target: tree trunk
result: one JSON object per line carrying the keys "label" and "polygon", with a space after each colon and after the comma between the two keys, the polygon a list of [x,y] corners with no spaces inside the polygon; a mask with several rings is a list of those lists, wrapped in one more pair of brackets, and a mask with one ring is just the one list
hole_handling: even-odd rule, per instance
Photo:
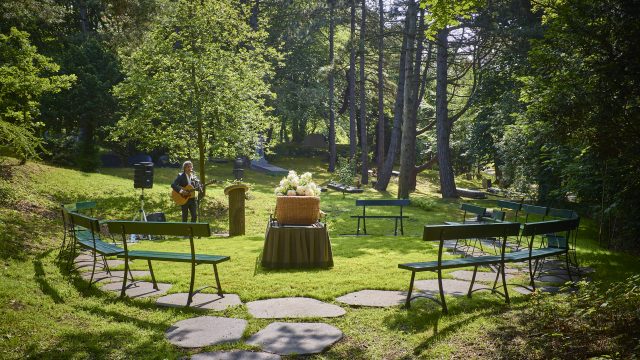
{"label": "tree trunk", "polygon": [[404,91],[406,58],[407,36],[407,23],[408,19],[405,16],[405,29],[403,37],[403,43],[400,56],[398,84],[394,108],[394,117],[390,139],[389,149],[388,149],[382,169],[378,171],[378,176],[376,186],[376,190],[381,191],[386,191],[388,184],[390,180],[393,167],[396,158],[401,134],[403,105],[404,97]]}
{"label": "tree trunk", "polygon": [[368,150],[366,118],[366,92],[365,88],[366,84],[365,71],[365,45],[366,23],[366,1],[362,0],[361,7],[362,11],[361,18],[360,41],[359,49],[360,55],[360,119],[361,169],[361,184],[365,185],[368,184]]}
{"label": "tree trunk", "polygon": [[416,31],[416,4],[414,0],[410,0],[408,4],[407,13],[407,41],[405,77],[405,81],[402,134],[400,162],[400,170],[398,194],[398,198],[405,199],[409,197],[410,187],[409,185],[411,176],[415,163],[416,120],[414,115],[415,111],[415,104],[416,96],[415,92],[414,67],[414,58]]}
{"label": "tree trunk", "polygon": [[349,78],[349,107],[350,127],[349,131],[350,151],[350,159],[355,159],[356,149],[356,120],[355,97],[355,29],[356,17],[355,0],[351,0],[351,19],[350,42],[350,55]]}
{"label": "tree trunk", "polygon": [[[417,138],[417,134],[416,130],[417,124],[417,115],[420,103],[419,93],[420,85],[420,78],[424,37],[424,18],[425,10],[420,8],[419,23],[417,27],[416,42],[415,66],[413,74],[413,84],[412,89],[414,101],[414,105],[411,110],[410,116],[414,125],[412,131],[416,139],[414,141],[414,149]],[[416,190],[417,182],[417,176],[418,172],[415,165],[416,158],[414,153],[413,160],[412,171],[411,171],[408,184],[409,191],[412,192]]]}
{"label": "tree trunk", "polygon": [[329,144],[329,172],[334,172],[337,158],[336,139],[335,121],[334,98],[334,16],[335,0],[329,0],[330,12],[330,23],[329,46],[330,67],[329,76],[329,105],[330,109]]}
{"label": "tree trunk", "polygon": [[384,161],[385,139],[385,128],[384,105],[384,80],[383,76],[384,44],[384,13],[383,0],[379,0],[379,41],[378,72],[378,103],[377,146],[377,161],[378,175],[383,167]]}
{"label": "tree trunk", "polygon": [[[203,121],[200,106],[198,103],[198,100],[200,95],[195,73],[195,66],[193,62],[191,65],[191,78],[193,90],[192,104],[193,108],[194,115],[196,120],[196,126],[197,138],[199,154],[199,162],[200,180],[202,184],[206,183],[205,154],[205,146],[203,132]],[[202,196],[205,196],[206,192],[206,188],[202,188]]]}
{"label": "tree trunk", "polygon": [[437,156],[439,165],[439,169],[441,192],[443,198],[458,198],[451,160],[450,143],[451,122],[448,117],[447,90],[447,76],[448,66],[447,62],[448,36],[448,29],[444,28],[437,33],[437,46],[438,48],[436,60],[436,125],[437,147]]}

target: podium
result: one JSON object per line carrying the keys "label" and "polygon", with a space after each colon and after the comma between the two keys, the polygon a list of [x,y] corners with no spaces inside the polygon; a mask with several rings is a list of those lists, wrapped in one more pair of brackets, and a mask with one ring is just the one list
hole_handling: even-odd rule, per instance
{"label": "podium", "polygon": [[265,241],[262,254],[262,266],[266,268],[278,269],[293,268],[328,268],[333,266],[333,262],[331,246],[326,224],[318,222],[312,225],[306,226],[281,226],[275,221],[269,221],[265,236]]}

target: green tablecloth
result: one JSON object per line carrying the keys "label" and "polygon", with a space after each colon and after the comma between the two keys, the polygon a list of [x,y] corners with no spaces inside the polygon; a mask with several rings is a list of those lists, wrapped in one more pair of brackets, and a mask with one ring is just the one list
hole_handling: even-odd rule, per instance
{"label": "green tablecloth", "polygon": [[309,226],[279,226],[274,222],[270,222],[266,232],[265,241],[262,256],[262,266],[269,268],[296,268],[319,267],[332,267],[333,263],[331,245],[327,229],[325,224],[319,223]]}

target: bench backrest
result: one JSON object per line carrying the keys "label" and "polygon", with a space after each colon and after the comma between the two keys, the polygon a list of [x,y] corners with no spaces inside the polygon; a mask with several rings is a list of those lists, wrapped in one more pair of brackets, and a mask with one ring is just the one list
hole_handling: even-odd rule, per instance
{"label": "bench backrest", "polygon": [[70,224],[73,228],[76,226],[82,227],[94,233],[99,232],[100,228],[98,219],[93,218],[85,215],[74,212],[69,212],[68,215],[70,220]]}
{"label": "bench backrest", "polygon": [[529,221],[529,216],[532,215],[536,215],[541,216],[543,222],[548,212],[548,208],[547,207],[531,205],[527,204],[522,204],[522,210],[525,214],[525,223]]}
{"label": "bench backrest", "polygon": [[578,225],[578,219],[557,220],[530,223],[524,224],[521,234],[523,236],[531,236],[572,231],[576,229]]}
{"label": "bench backrest", "polygon": [[518,235],[521,226],[517,223],[504,222],[506,223],[484,224],[470,224],[448,225],[425,225],[423,233],[423,240],[427,241],[440,240],[469,239],[478,238],[514,236]]}
{"label": "bench backrest", "polygon": [[506,240],[508,236],[516,236],[519,232],[520,224],[516,223],[502,222],[504,223],[480,224],[437,225],[425,225],[423,233],[423,240],[430,241],[435,240],[439,240],[438,260],[438,264],[441,265],[442,261],[444,245],[444,240],[486,238],[502,238],[500,252],[501,259],[504,259],[507,241]]}
{"label": "bench backrest", "polygon": [[110,233],[131,234],[163,235],[176,236],[198,236],[207,237],[211,236],[210,228],[208,223],[193,223],[171,222],[152,222],[130,221],[107,221],[107,225]]}
{"label": "bench backrest", "polygon": [[501,222],[505,220],[506,213],[504,211],[496,210],[494,209],[491,215],[491,218],[492,220]]}
{"label": "bench backrest", "polygon": [[509,209],[518,212],[521,210],[522,204],[518,202],[502,200],[497,200],[497,206],[501,208],[502,209]]}
{"label": "bench backrest", "polygon": [[363,199],[357,199],[356,202],[356,206],[406,206],[410,205],[410,199],[377,199],[373,200]]}
{"label": "bench backrest", "polygon": [[568,209],[549,208],[548,212],[548,216],[556,218],[569,219],[577,218],[578,216],[576,212],[572,210]]}
{"label": "bench backrest", "polygon": [[461,206],[461,211],[462,209],[465,213],[471,213],[476,214],[481,216],[485,214],[487,208],[467,203],[463,203]]}

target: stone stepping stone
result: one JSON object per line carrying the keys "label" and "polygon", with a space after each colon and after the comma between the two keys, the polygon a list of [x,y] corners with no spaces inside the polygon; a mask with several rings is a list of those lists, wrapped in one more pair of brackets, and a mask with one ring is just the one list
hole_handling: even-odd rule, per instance
{"label": "stone stepping stone", "polygon": [[289,355],[294,354],[298,355],[315,354],[321,352],[335,343],[343,337],[343,333],[337,327],[322,323],[292,323],[274,322],[252,336],[247,340],[247,344],[261,347],[265,351],[282,355]]}
{"label": "stone stepping stone", "polygon": [[180,321],[171,326],[165,333],[165,337],[171,344],[185,348],[194,348],[230,342],[235,342],[240,340],[248,322],[242,319],[220,317],[202,316]]}
{"label": "stone stepping stone", "polygon": [[255,352],[240,350],[235,350],[231,351],[221,351],[211,352],[196,354],[191,356],[191,360],[280,360],[281,356],[274,354],[263,352]]}
{"label": "stone stepping stone", "polygon": [[[466,296],[470,285],[470,282],[458,280],[447,279],[443,279],[443,289],[445,294],[457,296]],[[432,296],[439,296],[438,279],[432,280],[419,280],[414,282],[414,287],[419,290]],[[474,289],[477,288],[483,287],[482,285],[474,284]]]}
{"label": "stone stepping stone", "polygon": [[359,306],[388,307],[400,305],[404,304],[406,300],[407,292],[399,291],[371,290],[362,290],[355,292],[349,293],[337,298],[337,301],[351,305]]}
{"label": "stone stepping stone", "polygon": [[561,274],[555,275],[544,275],[537,278],[536,280],[541,282],[558,283],[564,284],[565,282],[569,281],[569,276],[565,274],[563,275],[559,275]]}
{"label": "stone stepping stone", "polygon": [[[483,272],[477,271],[475,281],[485,282],[489,282],[493,283],[496,278],[496,272]],[[471,281],[473,275],[473,271],[465,270],[457,270],[449,274],[455,278],[461,280]],[[515,277],[511,274],[505,272],[505,279],[510,279]],[[498,281],[500,285],[502,277],[500,275]]]}
{"label": "stone stepping stone", "polygon": [[[124,293],[130,298],[144,298],[148,297],[161,295],[165,294],[171,288],[172,284],[161,283],[157,283],[158,287],[158,290],[154,290],[152,282],[140,281],[136,281],[135,283],[127,284],[127,288]],[[102,286],[100,289],[104,291],[109,291],[120,292],[122,287],[121,282],[115,282]]]}
{"label": "stone stepping stone", "polygon": [[[555,294],[559,292],[560,292],[560,288],[556,286],[537,286],[536,289],[538,291]],[[532,293],[531,289],[520,287],[521,286],[517,286],[512,289],[521,294],[528,295]]]}
{"label": "stone stepping stone", "polygon": [[318,317],[336,317],[344,315],[346,312],[343,308],[314,299],[301,297],[290,297],[288,298],[281,298],[260,300],[247,303],[247,307],[250,314],[256,318],[295,318]]}
{"label": "stone stepping stone", "polygon": [[[105,271],[97,271],[94,275],[93,281],[96,282],[112,283],[113,282],[122,282],[123,278],[124,271],[111,271],[111,276]],[[146,276],[150,276],[150,271],[141,271],[133,270],[132,273],[134,278],[142,277]],[[91,271],[85,272],[80,273],[82,278],[87,281],[91,278]]]}
{"label": "stone stepping stone", "polygon": [[[193,296],[190,308],[198,309],[219,311],[224,310],[230,307],[241,305],[242,303],[238,295],[234,294],[224,294],[224,297],[220,297],[218,294],[202,293],[198,293]],[[188,299],[188,293],[174,293],[176,294],[171,294],[161,297],[156,300],[156,305],[171,307],[185,307]]]}

